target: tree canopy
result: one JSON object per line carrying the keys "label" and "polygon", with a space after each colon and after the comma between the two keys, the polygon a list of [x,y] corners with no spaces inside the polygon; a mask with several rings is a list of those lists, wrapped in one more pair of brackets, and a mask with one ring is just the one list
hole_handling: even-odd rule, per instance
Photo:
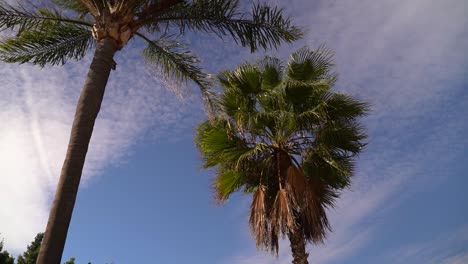
{"label": "tree canopy", "polygon": [[[19,255],[17,259],[16,264],[36,264],[36,262],[39,252],[44,233],[38,233],[33,241],[28,245],[26,250],[23,254]],[[0,241],[0,264],[15,264],[15,258],[11,255],[7,251],[3,249],[3,241]],[[63,264],[75,264],[75,258],[73,257]]]}
{"label": "tree canopy", "polygon": [[42,240],[44,235],[43,233],[38,233],[40,234],[37,234],[33,242],[32,241],[30,245],[28,245],[27,249],[22,255],[18,256],[17,264],[36,264],[36,262],[39,252]]}
{"label": "tree canopy", "polygon": [[15,259],[8,251],[4,250],[4,244],[3,240],[1,241],[0,242],[0,264],[14,264],[15,260]]}
{"label": "tree canopy", "polygon": [[365,145],[366,134],[358,119],[367,114],[369,108],[367,103],[348,95],[331,90],[337,79],[337,75],[333,71],[332,53],[323,46],[315,51],[305,47],[293,52],[286,64],[274,57],[267,57],[254,64],[246,63],[233,70],[219,73],[220,92],[211,95],[215,106],[213,117],[201,123],[197,130],[196,143],[202,154],[205,168],[216,168],[216,176],[213,182],[213,188],[219,201],[224,202],[234,192],[241,190],[247,193],[253,193],[250,218],[250,226],[259,247],[278,252],[278,237],[299,233],[306,242],[322,243],[331,227],[325,210],[333,206],[341,191],[349,186],[354,170],[355,159]]}

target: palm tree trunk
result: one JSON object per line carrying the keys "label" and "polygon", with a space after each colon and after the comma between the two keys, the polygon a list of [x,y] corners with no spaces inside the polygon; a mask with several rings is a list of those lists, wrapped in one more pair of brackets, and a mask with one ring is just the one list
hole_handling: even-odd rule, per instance
{"label": "palm tree trunk", "polygon": [[111,70],[114,66],[113,56],[117,50],[117,43],[108,37],[98,43],[86,80],[77,105],[66,156],[62,169],[57,189],[51,209],[43,242],[42,242],[37,262],[37,264],[60,264],[68,230],[71,219],[86,155],[91,137],[95,121],[99,112],[103,98],[105,89]]}
{"label": "palm tree trunk", "polygon": [[296,227],[291,231],[288,235],[290,242],[291,249],[293,257],[293,264],[308,264],[308,260],[307,259],[309,254],[306,252],[305,245],[305,239],[303,234],[300,230],[300,229]]}

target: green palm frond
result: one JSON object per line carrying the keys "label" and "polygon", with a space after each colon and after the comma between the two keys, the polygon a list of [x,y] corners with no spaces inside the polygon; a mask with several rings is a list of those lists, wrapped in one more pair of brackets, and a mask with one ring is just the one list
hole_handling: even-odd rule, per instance
{"label": "green palm frond", "polygon": [[59,11],[46,9],[36,8],[32,10],[28,9],[21,5],[17,7],[8,4],[2,0],[0,0],[0,30],[11,29],[18,28],[18,33],[20,33],[24,30],[42,30],[56,23],[73,24],[87,26],[92,26],[92,24],[85,21],[73,19],[62,15]]}
{"label": "green palm frond", "polygon": [[354,172],[355,166],[355,161],[354,157],[341,153],[333,152],[329,152],[323,149],[315,149],[302,163],[301,165],[307,177],[314,180],[322,182],[332,188],[339,190],[348,187],[350,183],[350,178]]}
{"label": "green palm frond", "polygon": [[6,38],[0,41],[0,60],[7,62],[29,63],[36,64],[42,67],[47,64],[54,65],[64,64],[69,59],[74,59],[78,60],[84,57],[87,51],[94,43],[91,33],[87,28],[80,26],[69,24],[56,24],[42,30],[25,30],[19,35],[15,37]]}
{"label": "green palm frond", "polygon": [[197,129],[197,135],[195,141],[197,146],[204,154],[205,164],[205,168],[216,166],[220,164],[228,162],[230,168],[238,170],[247,159],[254,159],[258,156],[261,156],[263,152],[268,152],[269,150],[266,144],[259,142],[253,144],[249,144],[238,134],[228,132],[228,128],[224,122],[206,122]]}
{"label": "green palm frond", "polygon": [[205,168],[216,166],[222,161],[229,162],[233,162],[233,157],[226,157],[226,153],[232,154],[232,150],[236,148],[237,142],[236,137],[231,137],[225,122],[216,122],[218,121],[210,122],[206,121],[199,125],[197,131],[197,135],[195,139],[195,142],[200,151],[204,153],[204,158],[205,162],[204,167]]}
{"label": "green palm frond", "polygon": [[329,119],[332,120],[341,120],[339,119],[351,120],[367,115],[370,109],[370,105],[366,102],[356,99],[348,95],[340,93],[335,93],[326,100],[327,109],[326,110]]}
{"label": "green palm frond", "polygon": [[239,127],[243,127],[250,130],[255,130],[255,128],[261,128],[262,124],[258,119],[264,115],[266,109],[274,109],[275,112],[282,103],[282,97],[276,92],[271,90],[281,75],[278,71],[281,67],[279,63],[271,58],[269,61],[264,60],[257,64],[251,64],[247,63],[242,65],[231,71],[226,71],[219,74],[218,79],[220,83],[224,88],[224,92],[219,96],[218,105],[226,115],[234,119],[237,123]]}
{"label": "green palm frond", "polygon": [[216,201],[223,202],[227,200],[231,194],[239,190],[245,183],[244,175],[240,172],[232,169],[222,168],[218,170],[217,175],[213,180],[212,188],[213,188],[216,194]]}
{"label": "green palm frond", "polygon": [[302,35],[301,30],[294,26],[288,18],[284,17],[282,9],[274,8],[264,4],[256,4],[253,8],[251,17],[248,18],[243,16],[239,13],[239,0],[196,0],[189,3],[179,5],[167,12],[150,17],[143,21],[143,25],[162,24],[178,27],[182,34],[185,30],[202,31],[216,34],[220,36],[230,35],[239,45],[250,47],[252,52],[260,48],[266,49],[272,47],[277,48],[283,41],[289,43],[299,39]]}
{"label": "green palm frond", "polygon": [[271,138],[273,138],[273,134],[277,133],[276,132],[276,128],[275,126],[277,115],[278,117],[278,112],[276,111],[260,111],[256,113],[253,113],[250,115],[251,119],[249,120],[250,124],[249,128],[259,132],[257,133],[260,134],[264,134]]}
{"label": "green palm frond", "polygon": [[262,83],[261,87],[264,89],[272,89],[274,88],[281,83],[282,78],[283,66],[280,60],[276,58],[268,56],[266,56],[261,60],[260,61],[256,63],[260,69],[262,74],[261,75]]}
{"label": "green palm frond", "polygon": [[241,163],[242,162],[247,159],[255,159],[256,156],[262,154],[263,152],[267,152],[270,150],[268,145],[264,144],[265,143],[257,142],[259,143],[255,143],[253,147],[244,148],[243,147],[242,152],[237,158],[236,167],[238,168]]}
{"label": "green palm frond", "polygon": [[362,142],[366,139],[363,127],[358,124],[351,122],[336,121],[334,122],[329,122],[324,125],[317,127],[315,135],[315,143],[316,147],[325,148],[329,149],[331,151],[341,151],[350,154],[357,154],[366,144]]}
{"label": "green palm frond", "polygon": [[204,94],[210,93],[209,92],[208,88],[210,84],[205,73],[203,73],[202,68],[196,64],[200,62],[200,61],[197,57],[187,50],[185,49],[185,45],[179,41],[175,40],[170,37],[164,36],[154,41],[152,41],[140,33],[136,34],[147,41],[148,45],[143,52],[143,54],[148,63],[159,66],[163,75],[163,77],[172,79],[178,81],[185,82],[190,80],[196,83],[201,89]]}
{"label": "green palm frond", "polygon": [[339,93],[323,92],[319,89],[314,91],[313,85],[309,86],[310,91],[294,91],[298,94],[291,95],[291,93],[288,94],[291,100],[302,102],[302,105],[295,105],[295,111],[297,114],[297,119],[301,129],[310,130],[322,123],[327,122],[338,121],[342,122],[347,121],[351,122],[356,119],[366,115],[369,111],[370,107],[368,103],[359,100],[347,95]]}
{"label": "green palm frond", "polygon": [[335,78],[333,73],[329,72],[334,65],[333,60],[333,53],[323,45],[316,50],[312,50],[307,47],[304,47],[291,54],[288,64],[286,74],[289,79],[296,81],[306,82],[323,80],[324,79],[329,78],[332,80]]}
{"label": "green palm frond", "polygon": [[308,81],[308,82],[289,79],[284,80],[284,92],[287,100],[293,107],[296,112],[300,112],[309,110],[311,108],[315,108],[319,103],[325,99],[321,97],[327,96],[329,91],[333,85],[329,80],[325,79],[320,80],[316,81]]}
{"label": "green palm frond", "polygon": [[[252,156],[243,159],[239,166],[229,163],[224,163],[218,167],[217,176],[213,179],[213,183],[212,187],[216,194],[216,198],[219,202],[223,202],[227,200],[231,194],[242,189],[246,193],[251,193],[259,189],[258,187],[262,180],[262,175],[268,174],[265,166],[268,168],[270,154],[266,156],[264,152],[259,152],[259,155]],[[267,176],[263,177],[267,179]]]}
{"label": "green palm frond", "polygon": [[245,96],[252,94],[257,93],[261,91],[262,77],[258,68],[254,65],[249,64],[245,64],[240,66],[233,71],[221,73],[219,76],[220,81],[226,84],[224,88],[231,89],[235,89],[240,92]]}
{"label": "green palm frond", "polygon": [[242,94],[241,90],[235,89],[233,86],[233,89],[229,89],[220,96],[219,105],[220,109],[228,115],[241,124],[244,124],[248,115],[255,111],[254,108],[254,102],[252,98]]}

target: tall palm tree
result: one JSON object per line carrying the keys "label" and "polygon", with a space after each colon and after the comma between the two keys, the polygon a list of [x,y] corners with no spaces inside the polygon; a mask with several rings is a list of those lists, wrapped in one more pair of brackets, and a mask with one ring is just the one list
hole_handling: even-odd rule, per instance
{"label": "tall palm tree", "polygon": [[288,64],[284,65],[278,59],[267,57],[255,64],[244,64],[231,71],[223,72],[217,77],[222,88],[221,92],[211,95],[215,110],[215,116],[199,125],[195,142],[202,154],[205,168],[215,167],[217,175],[214,179],[213,186],[217,199],[221,202],[227,200],[232,193],[241,190],[247,193],[253,193],[249,223],[258,247],[277,254],[279,237],[289,237],[294,264],[308,263],[305,246],[307,242],[317,243],[323,242],[330,228],[325,209],[333,206],[335,200],[343,189],[349,186],[354,167],[355,158],[365,145],[362,141],[367,137],[357,119],[367,113],[368,107],[366,103],[347,95],[330,90],[336,81],[336,75],[332,71],[332,54],[324,46],[314,51],[305,47],[291,54]]}
{"label": "tall palm tree", "polygon": [[94,124],[103,99],[105,87],[111,70],[116,67],[113,57],[115,53],[125,47],[129,40],[136,36],[148,43],[142,54],[148,62],[160,66],[165,77],[183,81],[194,81],[206,95],[209,83],[197,62],[198,58],[188,51],[176,37],[188,31],[195,31],[213,33],[222,38],[231,37],[236,43],[250,48],[252,52],[260,48],[276,47],[283,42],[291,42],[298,39],[302,34],[300,30],[292,25],[289,18],[285,17],[282,10],[263,4],[254,4],[251,15],[240,13],[238,0],[65,0],[52,0],[55,8],[42,8],[28,4],[13,6],[0,0],[0,30],[11,30],[17,34],[0,40],[0,61],[16,63],[30,63],[40,65],[60,65],[71,59],[79,60],[96,45],[94,56],[77,106],[66,156],[45,233],[38,260],[38,264],[54,264],[60,262],[75,201],[85,159]]}

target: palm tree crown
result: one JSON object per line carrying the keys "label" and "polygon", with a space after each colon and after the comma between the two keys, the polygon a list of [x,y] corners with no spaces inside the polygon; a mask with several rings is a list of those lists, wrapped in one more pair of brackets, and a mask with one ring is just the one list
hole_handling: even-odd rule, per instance
{"label": "palm tree crown", "polygon": [[215,116],[199,125],[195,141],[203,156],[205,168],[217,167],[217,175],[214,179],[213,187],[218,201],[225,201],[234,192],[240,190],[253,194],[249,223],[258,246],[277,253],[278,249],[278,238],[285,235],[291,236],[298,233],[308,242],[322,242],[330,228],[325,209],[333,205],[341,190],[348,186],[353,173],[355,157],[365,145],[362,141],[367,137],[357,119],[368,112],[368,104],[347,95],[331,91],[337,77],[332,71],[332,54],[324,46],[314,51],[305,47],[293,53],[285,66],[276,58],[267,57],[255,64],[246,63],[231,71],[222,72],[218,77],[223,92],[212,95],[215,106]]}
{"label": "palm tree crown", "polygon": [[279,46],[283,42],[293,42],[302,36],[301,30],[291,24],[290,20],[283,15],[283,10],[260,3],[253,6],[251,15],[240,13],[238,0],[83,0],[51,0],[57,8],[43,8],[27,5],[12,6],[0,0],[0,30],[10,29],[15,30],[18,34],[0,41],[0,60],[7,62],[30,63],[43,66],[47,64],[56,65],[64,64],[69,59],[81,59],[98,42],[105,38],[113,38],[120,49],[135,35],[148,43],[143,55],[148,62],[159,65],[167,77],[183,81],[192,80],[203,89],[207,88],[207,81],[201,67],[197,65],[199,61],[176,36],[188,30],[213,33],[221,37],[228,36],[234,39],[236,43],[250,48],[252,52],[260,48],[266,49]]}

